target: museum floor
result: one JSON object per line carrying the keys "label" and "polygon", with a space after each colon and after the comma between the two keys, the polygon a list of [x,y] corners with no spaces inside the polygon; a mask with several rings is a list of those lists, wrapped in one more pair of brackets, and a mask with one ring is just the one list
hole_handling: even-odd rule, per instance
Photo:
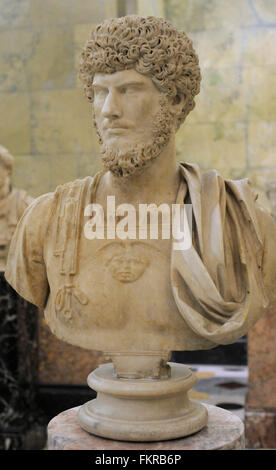
{"label": "museum floor", "polygon": [[[188,364],[196,374],[198,378],[198,383],[194,386],[190,396],[201,401],[201,402],[221,407],[232,412],[244,421],[245,410],[244,410],[248,388],[248,369],[246,366],[228,365],[223,366],[211,365],[204,365]],[[267,449],[257,449],[260,450],[276,450],[275,449]],[[246,450],[256,450],[247,447]]]}
{"label": "museum floor", "polygon": [[199,399],[201,402],[221,407],[228,410],[237,415],[242,419],[244,419],[244,407],[247,391],[248,370],[246,366],[227,365],[223,366],[209,365],[189,365],[196,374],[199,382],[194,386],[190,395],[192,398]]}

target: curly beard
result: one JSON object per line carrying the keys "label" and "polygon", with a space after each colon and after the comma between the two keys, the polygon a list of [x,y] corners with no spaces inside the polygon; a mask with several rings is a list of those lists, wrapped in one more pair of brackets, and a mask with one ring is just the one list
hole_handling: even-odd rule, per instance
{"label": "curly beard", "polygon": [[151,165],[153,161],[157,158],[168,143],[174,127],[174,120],[169,108],[167,98],[164,96],[160,96],[160,109],[153,118],[152,135],[150,142],[142,144],[137,144],[125,151],[118,149],[111,148],[110,146],[105,145],[97,127],[96,123],[94,118],[94,123],[97,131],[101,148],[102,159],[104,168],[111,171],[114,175],[122,177],[127,177],[139,174],[147,167]]}

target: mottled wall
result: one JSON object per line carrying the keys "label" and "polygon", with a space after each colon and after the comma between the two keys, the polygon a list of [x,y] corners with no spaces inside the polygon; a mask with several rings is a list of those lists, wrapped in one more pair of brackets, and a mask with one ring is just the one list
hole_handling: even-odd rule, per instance
{"label": "mottled wall", "polygon": [[276,178],[275,136],[276,106],[275,76],[276,72],[276,1],[270,0],[163,0],[0,0],[0,143],[8,147],[17,159],[13,180],[16,185],[26,188],[34,196],[54,189],[57,184],[94,172],[99,168],[98,147],[91,121],[91,109],[83,95],[77,75],[79,53],[92,26],[104,18],[126,13],[153,14],[168,18],[178,27],[185,30],[192,39],[199,55],[203,78],[202,87],[195,110],[189,116],[177,136],[177,148],[178,158],[197,162],[203,168],[216,167],[224,176],[237,178],[248,176],[263,190],[268,180]]}
{"label": "mottled wall", "polygon": [[275,136],[276,106],[275,78],[276,72],[276,2],[272,0],[150,0],[92,0],[0,0],[0,142],[9,148],[16,158],[16,166],[13,179],[15,184],[25,188],[35,196],[53,189],[58,184],[95,171],[99,168],[98,147],[91,121],[91,109],[83,95],[77,75],[79,53],[92,26],[106,17],[116,16],[120,4],[120,11],[160,15],[169,19],[178,27],[184,29],[193,40],[199,55],[203,78],[202,87],[195,110],[190,114],[177,136],[177,148],[178,158],[197,162],[203,168],[216,167],[224,176],[237,178],[248,176],[259,186],[264,187],[266,180],[276,178]]}
{"label": "mottled wall", "polygon": [[232,178],[249,177],[260,192],[260,200],[269,207],[263,193],[270,180],[276,180],[276,45],[276,0],[164,0],[165,15],[178,27],[184,30],[191,38],[198,53],[203,76],[201,93],[196,99],[196,106],[177,135],[177,146],[178,158],[198,163],[203,168],[217,168],[223,176]]}
{"label": "mottled wall", "polygon": [[99,161],[96,157],[97,144],[92,124],[90,106],[84,96],[77,76],[79,54],[93,25],[108,17],[117,15],[117,0],[0,0],[0,143],[9,148],[16,158],[16,164],[13,180],[16,185],[28,189],[29,193],[36,196],[54,189],[59,184],[93,172],[99,167]]}

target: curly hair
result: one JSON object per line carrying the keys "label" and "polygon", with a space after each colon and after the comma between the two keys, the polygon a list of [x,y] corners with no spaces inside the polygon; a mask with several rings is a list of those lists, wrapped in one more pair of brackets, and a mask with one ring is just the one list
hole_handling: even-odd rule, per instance
{"label": "curly hair", "polygon": [[13,167],[14,163],[14,158],[4,146],[0,145],[0,166],[4,167],[5,168],[9,171],[12,172]]}
{"label": "curly hair", "polygon": [[188,114],[195,106],[194,97],[199,93],[201,77],[197,54],[195,52],[191,41],[183,31],[176,30],[171,23],[164,19],[151,16],[141,17],[133,15],[106,20],[92,31],[90,36],[81,55],[80,66],[80,78],[84,85],[84,91],[89,100],[93,102],[93,93],[92,84],[95,73],[112,73],[126,69],[134,68],[137,72],[149,76],[158,89],[173,100],[184,95],[185,99],[183,107],[176,117],[176,124],[177,128],[185,119]]}

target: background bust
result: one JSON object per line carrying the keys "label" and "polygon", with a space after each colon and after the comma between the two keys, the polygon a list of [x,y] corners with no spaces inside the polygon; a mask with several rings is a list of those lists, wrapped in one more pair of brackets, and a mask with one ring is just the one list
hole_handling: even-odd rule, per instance
{"label": "background bust", "polygon": [[26,191],[14,188],[10,181],[14,163],[14,158],[5,147],[0,146],[0,270],[3,271],[5,270],[9,247],[11,239],[17,224],[26,207],[32,202],[33,198],[27,195]]}

